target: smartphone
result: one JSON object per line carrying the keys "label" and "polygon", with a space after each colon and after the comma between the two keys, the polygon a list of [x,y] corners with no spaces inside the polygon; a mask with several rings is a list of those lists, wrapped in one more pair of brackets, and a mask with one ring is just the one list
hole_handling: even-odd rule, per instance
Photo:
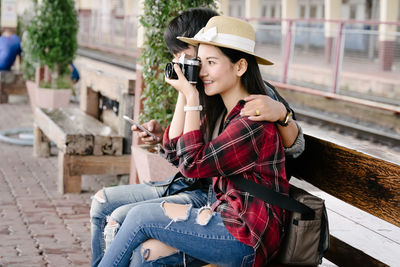
{"label": "smartphone", "polygon": [[156,136],[148,130],[142,126],[141,125],[130,118],[128,116],[124,115],[123,118],[132,124],[136,125],[141,131],[146,132],[149,136],[153,137],[154,140],[158,140],[158,137]]}

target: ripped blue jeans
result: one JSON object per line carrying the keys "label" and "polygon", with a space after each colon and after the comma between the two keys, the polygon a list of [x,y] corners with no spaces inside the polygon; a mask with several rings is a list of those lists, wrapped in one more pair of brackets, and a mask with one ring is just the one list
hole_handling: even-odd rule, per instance
{"label": "ripped blue jeans", "polygon": [[[99,266],[132,266],[136,267],[141,266],[201,266],[207,263],[212,263],[221,266],[227,266],[231,267],[240,266],[252,266],[254,259],[254,249],[236,240],[225,227],[219,213],[212,213],[207,219],[200,221],[197,216],[204,210],[210,209],[208,205],[200,209],[195,208],[191,205],[187,205],[186,215],[180,217],[170,218],[166,213],[164,209],[165,202],[160,203],[149,203],[133,207],[129,212],[110,247],[106,250],[105,254]],[[149,260],[148,255],[152,253],[141,248],[141,244],[149,239],[156,239],[177,249],[177,252],[167,256]]]}
{"label": "ripped blue jeans", "polygon": [[[169,188],[166,197],[162,197],[173,177],[163,182],[153,182],[146,184],[127,185],[104,188],[103,191],[104,198],[93,197],[90,213],[91,221],[92,266],[94,267],[98,265],[104,253],[111,243],[123,222],[130,209],[136,206],[148,203],[159,203],[166,201],[173,203],[187,204],[191,204],[196,207],[204,206],[207,202],[207,193],[201,190],[186,191],[176,194],[174,193],[189,186],[188,182],[182,178],[178,178]],[[106,225],[107,218],[117,222],[112,226]]]}

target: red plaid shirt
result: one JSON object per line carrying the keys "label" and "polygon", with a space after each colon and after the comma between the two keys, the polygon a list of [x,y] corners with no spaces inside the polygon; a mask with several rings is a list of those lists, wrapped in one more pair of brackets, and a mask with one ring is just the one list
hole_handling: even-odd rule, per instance
{"label": "red plaid shirt", "polygon": [[244,105],[244,101],[240,101],[230,113],[224,125],[224,129],[215,139],[208,143],[204,143],[202,132],[198,130],[189,132],[171,140],[167,139],[169,128],[165,131],[164,142],[164,149],[170,162],[179,163],[180,172],[187,177],[198,178],[213,177],[213,188],[216,193],[217,201],[213,204],[213,208],[220,213],[226,228],[235,238],[245,244],[254,247],[256,254],[254,266],[263,266],[278,251],[285,223],[288,213],[278,207],[269,204],[239,189],[234,183],[229,180],[229,176],[240,174],[247,179],[251,180],[282,193],[288,194],[289,186],[286,176],[284,164],[285,160],[283,149],[278,131],[273,123],[251,121],[246,117],[241,117],[239,114]]}

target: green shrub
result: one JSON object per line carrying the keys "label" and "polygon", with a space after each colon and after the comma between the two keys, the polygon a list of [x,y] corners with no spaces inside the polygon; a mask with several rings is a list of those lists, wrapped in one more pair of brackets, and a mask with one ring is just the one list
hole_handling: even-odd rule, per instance
{"label": "green shrub", "polygon": [[[74,58],[78,46],[77,41],[78,22],[73,0],[43,0],[41,4],[36,6],[34,14],[29,24],[26,28],[26,39],[24,49],[24,54],[29,53],[29,57],[35,62],[37,62],[42,66],[46,65],[52,70],[52,81],[54,88],[61,69],[65,69]],[[29,42],[28,51],[25,51],[27,42]]]}
{"label": "green shrub", "polygon": [[21,68],[23,72],[23,75],[26,80],[35,80],[35,69],[37,64],[32,56],[33,52],[32,51],[33,47],[34,47],[32,42],[29,38],[28,34],[26,30],[32,19],[34,15],[34,9],[28,9],[23,12],[23,14],[18,17],[18,21],[17,32],[21,38],[22,56],[21,64]]}

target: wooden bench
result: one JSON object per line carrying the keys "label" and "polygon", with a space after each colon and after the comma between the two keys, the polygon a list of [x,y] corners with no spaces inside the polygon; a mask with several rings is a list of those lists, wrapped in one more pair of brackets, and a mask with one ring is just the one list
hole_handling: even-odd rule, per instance
{"label": "wooden bench", "polygon": [[[64,193],[81,192],[81,176],[93,174],[129,174],[130,170],[131,125],[123,119],[123,115],[133,116],[135,72],[95,60],[79,57],[75,62],[80,72],[80,108],[66,108],[54,110],[36,109],[34,117],[35,122],[34,131],[35,136],[34,149],[34,154],[38,156],[48,156],[50,151],[49,140],[53,141],[59,149],[59,192]],[[118,103],[118,111],[104,110],[101,101],[104,97]]]}
{"label": "wooden bench", "polygon": [[[330,247],[325,255],[325,259],[339,266],[397,266],[400,262],[400,152],[393,151],[389,152],[378,146],[333,132],[328,134],[322,133],[315,127],[302,127],[305,131],[306,149],[300,157],[292,162],[293,170],[293,177],[291,183],[325,199],[327,208],[330,226]],[[285,266],[274,262],[269,266]],[[321,266],[332,266],[329,262]],[[212,267],[216,265],[206,265]]]}
{"label": "wooden bench", "polygon": [[3,103],[8,103],[9,97],[9,95],[23,95],[27,94],[27,90],[26,88],[25,81],[21,72],[11,71],[0,71],[0,104]]}
{"label": "wooden bench", "polygon": [[119,135],[112,129],[91,116],[86,114],[78,108],[50,109],[44,109],[36,108],[34,116],[34,154],[37,156],[46,157],[50,155],[50,141],[54,142],[59,150],[58,155],[58,166],[59,170],[58,179],[59,191],[62,193],[74,193],[81,192],[81,176],[84,174],[90,175],[99,174],[129,174],[130,155],[122,155],[123,143],[123,137]]}

